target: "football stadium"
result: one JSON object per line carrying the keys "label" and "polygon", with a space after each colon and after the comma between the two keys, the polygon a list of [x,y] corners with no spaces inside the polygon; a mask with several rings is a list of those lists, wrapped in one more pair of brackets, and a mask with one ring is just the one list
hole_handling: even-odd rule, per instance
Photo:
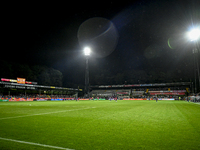
{"label": "football stadium", "polygon": [[18,1],[3,1],[2,35],[3,39],[2,54],[0,60],[0,150],[200,150],[200,0],[133,0],[131,1],[79,1],[72,1],[68,4],[58,1],[32,2],[28,1],[22,4]]}
{"label": "football stadium", "polygon": [[[200,149],[200,119],[199,115],[200,111],[200,106],[198,102],[194,103],[185,98],[189,91],[190,83],[163,84],[133,85],[90,86],[94,90],[90,91],[91,99],[85,99],[77,96],[81,89],[76,89],[54,87],[52,92],[52,86],[48,87],[27,82],[23,83],[3,78],[1,82],[1,94],[0,111],[0,149],[65,149],[69,150],[94,149],[167,149]],[[18,97],[10,94],[16,94],[18,91]],[[155,96],[160,98],[155,100]],[[182,99],[176,99],[177,96]],[[56,91],[57,88],[61,91]]]}

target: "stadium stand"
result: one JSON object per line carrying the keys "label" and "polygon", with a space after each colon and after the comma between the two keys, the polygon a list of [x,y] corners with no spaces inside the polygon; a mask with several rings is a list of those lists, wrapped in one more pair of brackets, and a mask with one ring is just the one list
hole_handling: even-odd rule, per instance
{"label": "stadium stand", "polygon": [[91,86],[92,91],[91,91],[90,95],[91,95],[94,97],[98,96],[101,97],[111,96],[115,96],[123,98],[127,98],[138,97],[138,98],[143,97],[155,96],[164,97],[162,96],[169,97],[173,97],[177,99],[179,95],[180,96],[182,97],[190,93],[190,89],[191,83],[189,82],[180,82],[178,83],[161,83],[147,84],[143,84],[123,85],[97,85]]}

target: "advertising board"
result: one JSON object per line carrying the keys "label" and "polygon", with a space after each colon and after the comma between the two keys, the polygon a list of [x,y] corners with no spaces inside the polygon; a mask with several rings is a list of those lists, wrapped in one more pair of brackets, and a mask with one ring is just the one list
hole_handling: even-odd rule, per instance
{"label": "advertising board", "polygon": [[9,101],[9,99],[0,99],[0,102],[5,102]]}
{"label": "advertising board", "polygon": [[176,100],[173,98],[158,98],[158,100]]}
{"label": "advertising board", "polygon": [[51,98],[51,101],[62,101],[64,99],[62,98]]}
{"label": "advertising board", "polygon": [[122,100],[148,100],[145,98],[125,98]]}

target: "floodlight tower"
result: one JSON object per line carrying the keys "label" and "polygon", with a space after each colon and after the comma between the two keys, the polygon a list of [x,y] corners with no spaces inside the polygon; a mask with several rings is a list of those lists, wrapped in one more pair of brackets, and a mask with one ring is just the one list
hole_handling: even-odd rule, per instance
{"label": "floodlight tower", "polygon": [[88,62],[91,51],[92,50],[88,47],[86,47],[84,48],[84,52],[86,59],[86,63],[85,78],[85,97],[89,97],[89,66]]}
{"label": "floodlight tower", "polygon": [[196,72],[197,72],[199,83],[199,90],[200,88],[200,78],[199,65],[198,61],[199,61],[198,55],[199,51],[198,53],[199,44],[198,46],[198,41],[200,38],[200,28],[195,28],[191,29],[188,33],[188,37],[190,41],[194,42],[193,52],[194,58],[194,68],[195,84],[195,91],[193,92],[197,93],[197,89],[196,76]]}

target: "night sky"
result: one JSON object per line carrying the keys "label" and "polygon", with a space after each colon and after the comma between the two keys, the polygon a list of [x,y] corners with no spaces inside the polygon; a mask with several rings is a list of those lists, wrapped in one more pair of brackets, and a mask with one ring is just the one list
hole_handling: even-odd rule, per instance
{"label": "night sky", "polygon": [[[22,3],[17,2],[4,4],[1,22],[3,25],[1,34],[3,41],[1,59],[32,65],[45,65],[59,70],[63,73],[65,81],[76,82],[84,82],[85,59],[83,53],[83,48],[80,46],[77,35],[79,28],[84,21],[94,17],[101,17],[110,20],[115,26],[118,33],[118,41],[115,49],[108,57],[98,58],[92,55],[89,61],[91,73],[99,69],[108,70],[114,74],[128,70],[153,70],[157,69],[162,70],[174,70],[180,73],[183,70],[191,68],[192,46],[192,42],[188,41],[185,35],[193,26],[200,26],[200,0],[136,0],[131,2],[121,1],[108,1],[104,2],[100,1],[85,1],[81,2],[75,1],[65,2],[61,3],[57,2],[38,3],[34,2]],[[167,43],[170,42],[171,49]],[[76,80],[74,77],[76,74]]]}

